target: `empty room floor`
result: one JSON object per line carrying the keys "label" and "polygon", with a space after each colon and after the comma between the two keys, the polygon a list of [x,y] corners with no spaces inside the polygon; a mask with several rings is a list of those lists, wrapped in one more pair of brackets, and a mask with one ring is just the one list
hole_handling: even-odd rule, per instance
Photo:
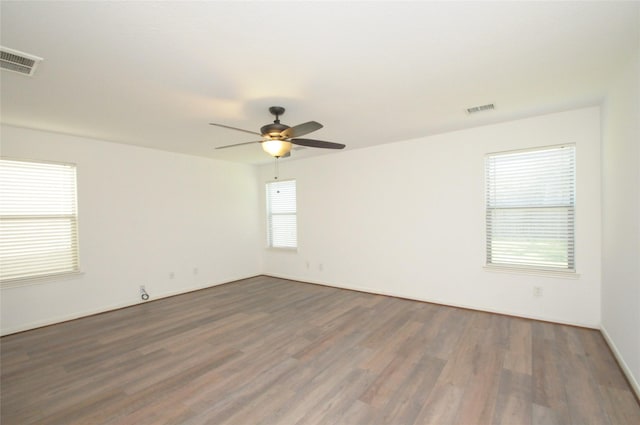
{"label": "empty room floor", "polygon": [[599,331],[259,276],[236,282],[1,338],[1,424],[235,424],[239,425],[298,424],[598,424],[640,424],[640,407]]}

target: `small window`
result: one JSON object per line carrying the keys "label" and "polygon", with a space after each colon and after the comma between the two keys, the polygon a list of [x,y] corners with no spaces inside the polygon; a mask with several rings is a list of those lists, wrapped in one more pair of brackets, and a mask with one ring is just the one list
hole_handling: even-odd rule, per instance
{"label": "small window", "polygon": [[533,150],[491,154],[486,157],[485,169],[486,177],[486,260],[488,266],[501,266],[540,270],[575,272],[574,238],[575,204],[575,146],[560,146]]}
{"label": "small window", "polygon": [[296,180],[283,181],[271,182],[266,184],[267,212],[268,246],[275,248],[297,248],[297,222],[296,199]]}
{"label": "small window", "polygon": [[69,273],[78,272],[79,267],[76,196],[76,169],[74,165],[23,161],[3,159],[0,162],[0,280],[3,285],[11,285],[10,281]]}

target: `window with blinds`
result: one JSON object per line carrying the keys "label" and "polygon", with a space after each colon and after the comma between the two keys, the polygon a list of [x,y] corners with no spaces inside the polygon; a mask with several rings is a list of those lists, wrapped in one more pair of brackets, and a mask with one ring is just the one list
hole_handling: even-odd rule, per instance
{"label": "window with blinds", "polygon": [[297,220],[296,197],[296,180],[283,181],[271,182],[266,184],[268,246],[275,248],[297,248]]}
{"label": "window with blinds", "polygon": [[575,272],[574,240],[575,200],[575,146],[569,145],[532,150],[490,154],[485,159],[486,209],[486,253],[487,265],[514,267],[529,269]]}
{"label": "window with blinds", "polygon": [[0,159],[0,280],[4,286],[21,279],[41,277],[79,271],[76,195],[76,169],[74,165]]}

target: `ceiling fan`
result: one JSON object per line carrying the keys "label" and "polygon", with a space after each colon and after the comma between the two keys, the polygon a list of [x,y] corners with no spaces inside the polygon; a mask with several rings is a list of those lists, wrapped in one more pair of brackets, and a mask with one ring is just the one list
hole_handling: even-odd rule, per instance
{"label": "ceiling fan", "polygon": [[323,127],[319,122],[311,121],[292,127],[280,123],[279,116],[285,113],[285,108],[278,106],[271,106],[268,111],[276,117],[273,123],[262,126],[259,133],[252,131],[215,123],[209,124],[220,127],[244,132],[262,137],[262,140],[217,147],[215,149],[223,149],[238,146],[256,143],[261,143],[263,150],[273,156],[277,158],[289,156],[292,144],[310,147],[330,149],[342,149],[346,146],[344,144],[312,139],[301,139],[299,137],[320,129]]}

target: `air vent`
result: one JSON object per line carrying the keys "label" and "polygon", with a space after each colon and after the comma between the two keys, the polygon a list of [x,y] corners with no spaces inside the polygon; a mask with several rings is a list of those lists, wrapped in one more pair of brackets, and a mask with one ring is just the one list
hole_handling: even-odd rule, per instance
{"label": "air vent", "polygon": [[0,68],[4,70],[15,72],[26,75],[32,76],[34,73],[38,63],[44,59],[28,54],[4,47],[0,46]]}
{"label": "air vent", "polygon": [[466,110],[468,114],[472,114],[489,110],[491,110],[495,109],[495,108],[494,104],[488,104],[484,105],[468,108]]}

